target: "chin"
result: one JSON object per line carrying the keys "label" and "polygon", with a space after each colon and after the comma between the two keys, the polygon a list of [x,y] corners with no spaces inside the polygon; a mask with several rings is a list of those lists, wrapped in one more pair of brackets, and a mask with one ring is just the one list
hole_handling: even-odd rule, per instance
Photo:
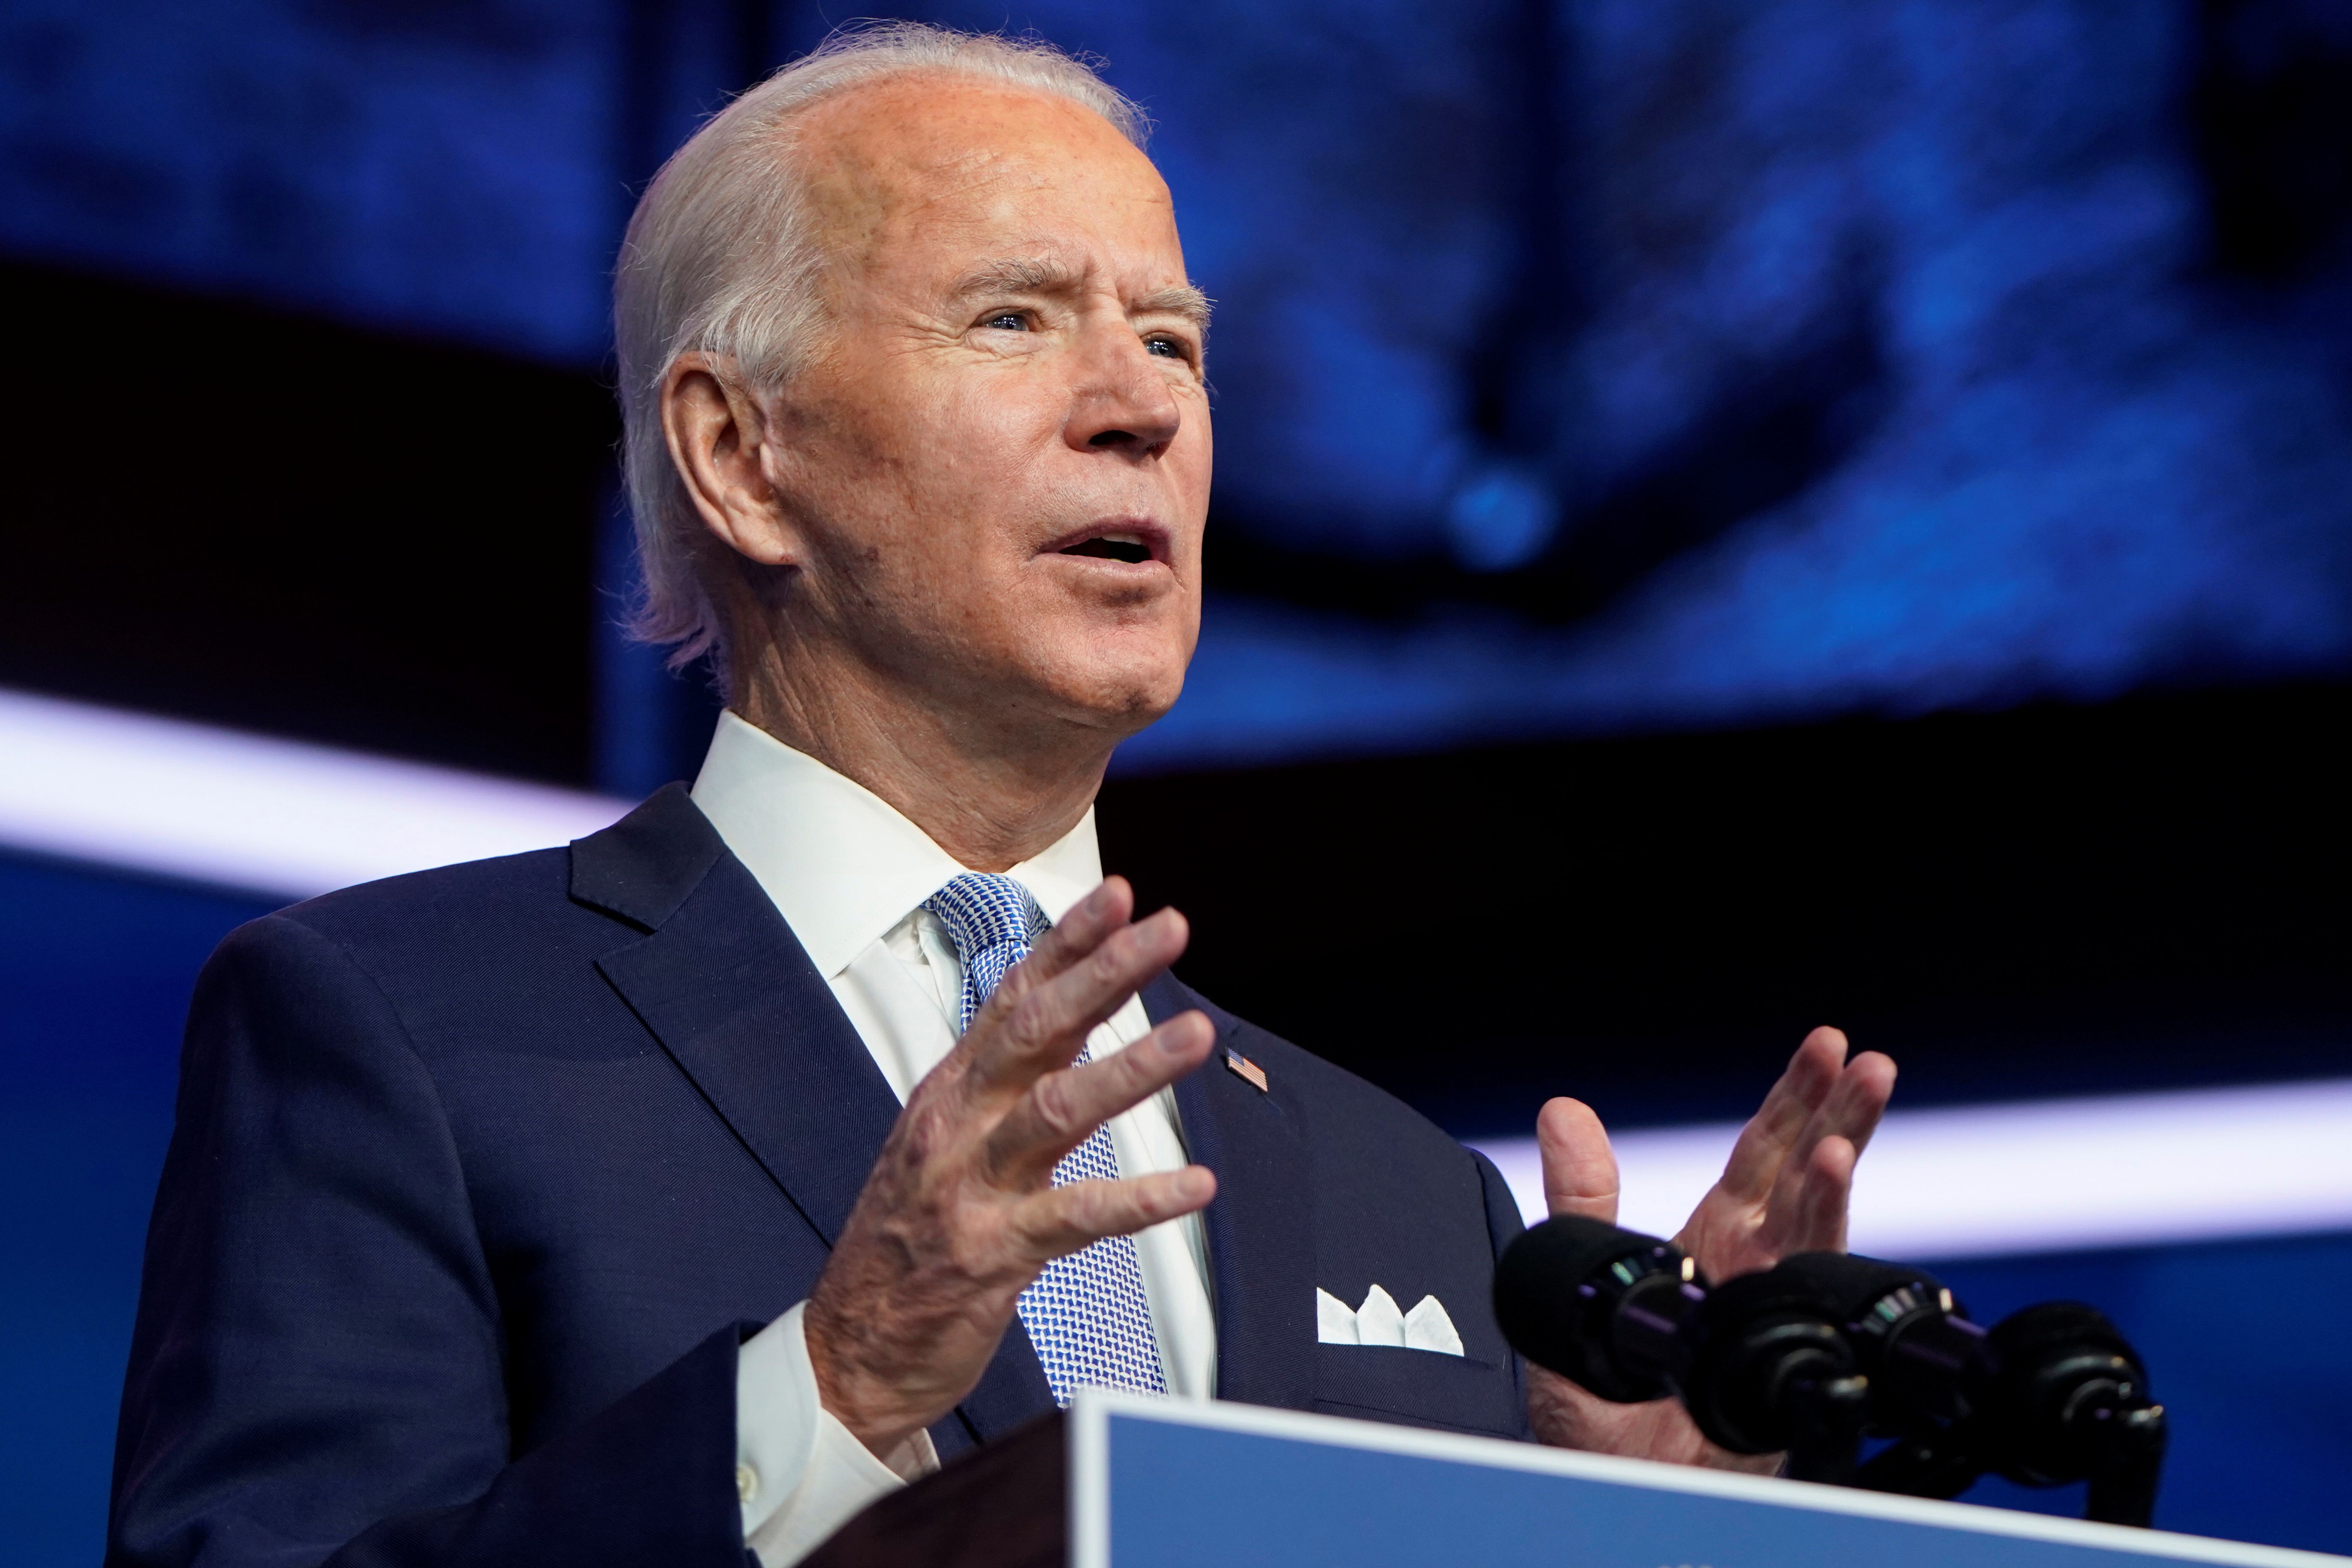
{"label": "chin", "polygon": [[1075,721],[1123,739],[1162,717],[1180,696],[1194,644],[1197,623],[1192,616],[1156,616],[1107,626],[1098,621],[1075,626],[1065,623],[1052,635],[1039,637],[1034,621],[1020,659],[1029,684],[1049,695],[1049,702]]}
{"label": "chin", "polygon": [[1059,708],[1082,725],[1102,731],[1114,740],[1122,740],[1153,723],[1172,707],[1182,689],[1186,658],[1169,651],[1152,657],[1137,658],[1138,649],[1124,647],[1114,650],[1096,650],[1095,657],[1058,663],[1045,682]]}
{"label": "chin", "polygon": [[1181,689],[1181,671],[1173,679],[1108,679],[1092,683],[1084,695],[1083,708],[1094,723],[1118,740],[1124,740],[1160,719],[1173,705]]}

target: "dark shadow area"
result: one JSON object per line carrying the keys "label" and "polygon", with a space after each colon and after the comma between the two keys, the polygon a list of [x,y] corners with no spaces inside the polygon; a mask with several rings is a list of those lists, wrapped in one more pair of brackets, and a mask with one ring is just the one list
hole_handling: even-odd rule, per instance
{"label": "dark shadow area", "polygon": [[2205,0],[2200,8],[2199,67],[2190,100],[2189,122],[2209,202],[2210,259],[2220,270],[2269,281],[2291,280],[2328,261],[2338,260],[2352,231],[2352,17],[2329,0]]}
{"label": "dark shadow area", "polygon": [[1181,907],[1196,934],[1179,973],[1222,1004],[1373,1079],[1464,1133],[1522,1132],[1545,1095],[1574,1092],[1620,1123],[1747,1114],[1809,1026],[1832,1022],[1902,1063],[1904,1104],[2308,1076],[2352,1070],[2345,733],[2352,688],[2321,687],[2139,698],[2096,709],[2056,707],[1740,733],[1571,742],[1421,758],[1111,782],[1099,807],[1105,865],[1133,879],[1143,904]]}
{"label": "dark shadow area", "polygon": [[617,430],[609,391],[596,380],[467,349],[379,335],[332,323],[26,267],[4,267],[0,288],[12,305],[0,424],[12,492],[9,570],[0,574],[0,682],[544,779],[580,783],[589,771],[594,521]]}

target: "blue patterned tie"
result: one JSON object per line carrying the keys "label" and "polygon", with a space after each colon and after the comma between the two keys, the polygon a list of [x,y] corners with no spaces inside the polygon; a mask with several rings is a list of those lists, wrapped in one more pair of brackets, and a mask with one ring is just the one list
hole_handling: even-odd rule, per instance
{"label": "blue patterned tie", "polygon": [[[1076,1253],[1052,1259],[1017,1300],[1017,1311],[1041,1361],[1057,1405],[1066,1406],[1078,1385],[1104,1386],[1164,1394],[1166,1387],[1134,1240],[1122,1235],[1102,1239]],[[1049,923],[1027,889],[1012,877],[966,872],[951,879],[923,905],[940,917],[955,943],[964,973],[961,1024],[965,1029],[1011,967],[1021,960]],[[1108,1127],[1102,1125],[1057,1163],[1051,1179],[1056,1186],[1085,1179],[1116,1179],[1119,1173]],[[1076,1059],[1090,1059],[1090,1046]]]}

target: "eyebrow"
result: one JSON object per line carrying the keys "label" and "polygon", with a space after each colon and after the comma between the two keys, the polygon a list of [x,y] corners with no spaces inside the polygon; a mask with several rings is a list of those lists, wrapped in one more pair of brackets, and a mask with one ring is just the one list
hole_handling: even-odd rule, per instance
{"label": "eyebrow", "polygon": [[[1077,293],[1082,282],[1081,274],[1057,260],[1040,258],[1002,258],[980,264],[959,279],[953,292],[960,299],[995,293]],[[1198,288],[1188,283],[1154,289],[1129,305],[1130,315],[1172,314],[1182,318],[1205,333],[1213,302]]]}
{"label": "eyebrow", "polygon": [[1138,314],[1173,314],[1185,319],[1204,334],[1209,325],[1213,301],[1202,289],[1190,284],[1167,287],[1149,293],[1136,302],[1132,310]]}
{"label": "eyebrow", "polygon": [[1034,258],[1003,258],[986,261],[962,275],[953,289],[958,298],[1000,292],[1075,292],[1080,283],[1080,274],[1056,260]]}

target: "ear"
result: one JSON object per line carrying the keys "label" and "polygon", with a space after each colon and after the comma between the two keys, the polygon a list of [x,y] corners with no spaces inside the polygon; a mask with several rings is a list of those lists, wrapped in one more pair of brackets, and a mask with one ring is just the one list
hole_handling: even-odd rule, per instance
{"label": "ear", "polygon": [[675,467],[707,528],[730,548],[750,560],[770,566],[798,565],[801,557],[796,536],[786,525],[761,466],[766,424],[757,402],[746,392],[730,361],[698,352],[679,355],[663,380],[660,406],[664,432]]}

